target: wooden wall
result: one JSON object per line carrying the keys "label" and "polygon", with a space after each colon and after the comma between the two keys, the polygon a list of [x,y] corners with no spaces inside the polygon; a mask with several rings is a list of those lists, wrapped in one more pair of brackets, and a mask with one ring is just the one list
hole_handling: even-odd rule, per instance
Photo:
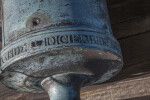
{"label": "wooden wall", "polygon": [[[150,100],[150,78],[149,73],[150,75],[150,0],[107,0],[109,13],[110,15],[110,19],[115,37],[119,40],[122,49],[124,60],[124,67],[120,73],[116,76],[110,80],[100,85],[95,86],[84,89],[82,89],[81,94],[82,100]],[[0,100],[48,100],[48,98],[47,94],[35,94],[23,93],[19,93],[14,90],[9,89],[4,86],[0,83]]]}

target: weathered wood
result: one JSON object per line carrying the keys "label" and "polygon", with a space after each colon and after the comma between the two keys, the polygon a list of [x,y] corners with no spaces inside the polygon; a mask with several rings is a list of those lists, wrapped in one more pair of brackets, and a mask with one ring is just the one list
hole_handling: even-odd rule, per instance
{"label": "weathered wood", "polygon": [[[111,84],[97,86],[88,88],[89,89],[84,89],[81,94],[82,98],[82,100],[134,100],[136,97],[136,100],[141,100],[143,96],[143,100],[149,100],[150,100],[150,96],[149,98],[150,92],[150,76],[148,75],[149,76],[139,77],[134,79],[130,79],[114,83],[109,83]],[[139,96],[139,99],[138,98]]]}
{"label": "weathered wood", "polygon": [[118,75],[109,81],[109,82],[114,81],[115,81],[127,78],[135,77],[143,75],[150,73],[150,32],[148,32],[135,36],[123,39],[120,40],[120,42],[123,54],[124,60],[124,66],[123,70],[118,74],[120,75]]}
{"label": "weathered wood", "polygon": [[125,22],[112,25],[113,32],[115,37],[119,40],[121,40],[125,38],[132,37],[137,35],[146,33],[146,32],[150,31],[150,26],[149,28],[150,24],[150,16],[145,16],[147,17],[140,18],[136,18],[132,20],[127,21]]}
{"label": "weathered wood", "polygon": [[110,20],[111,22],[114,35],[119,39],[122,38],[127,37],[145,32],[150,30],[149,25],[150,27],[150,1],[148,0],[107,0],[108,4],[108,8],[110,16]]}
{"label": "weathered wood", "polygon": [[148,0],[107,0],[109,13],[111,18],[111,23],[113,24],[122,23],[130,20],[130,21],[136,18],[142,18],[146,16],[150,15],[150,8],[149,4],[150,6],[150,1]]}

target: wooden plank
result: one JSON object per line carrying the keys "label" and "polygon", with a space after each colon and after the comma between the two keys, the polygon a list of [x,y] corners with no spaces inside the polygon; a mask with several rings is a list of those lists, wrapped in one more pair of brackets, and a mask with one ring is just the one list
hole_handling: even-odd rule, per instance
{"label": "wooden plank", "polygon": [[123,55],[124,59],[124,67],[120,73],[115,77],[109,81],[108,82],[116,81],[121,80],[127,78],[135,77],[143,75],[150,73],[150,32],[146,32],[146,33],[141,34],[131,37],[130,37],[123,39],[119,40],[119,41],[121,45]]}
{"label": "wooden plank", "polygon": [[81,94],[82,100],[150,100],[150,75],[146,76],[140,77],[133,79],[134,78],[126,80],[114,83],[107,84],[105,85],[101,85],[93,87],[90,87],[86,89],[83,89],[82,93]]}
{"label": "wooden plank", "polygon": [[142,17],[150,15],[150,1],[148,0],[106,0],[108,4],[108,8],[111,21],[112,24],[116,24],[125,22],[129,20],[131,21],[132,20],[139,17],[139,18],[143,18]]}
{"label": "wooden plank", "polygon": [[132,20],[130,20],[125,22],[112,25],[113,32],[115,37],[119,40],[126,38],[136,36],[134,35],[144,34],[146,32],[150,31],[150,26],[149,28],[150,24],[150,16],[145,16],[147,17],[140,18],[136,18]]}
{"label": "wooden plank", "polygon": [[108,4],[108,8],[110,16],[110,20],[112,25],[113,32],[116,38],[118,38],[118,39],[134,35],[139,34],[143,32],[149,31],[150,29],[150,0],[107,0]]}
{"label": "wooden plank", "polygon": [[146,32],[146,33],[141,34],[131,37],[120,40],[119,40],[123,54],[125,66],[134,66],[140,64],[142,64],[147,61],[149,62],[150,56],[150,32]]}

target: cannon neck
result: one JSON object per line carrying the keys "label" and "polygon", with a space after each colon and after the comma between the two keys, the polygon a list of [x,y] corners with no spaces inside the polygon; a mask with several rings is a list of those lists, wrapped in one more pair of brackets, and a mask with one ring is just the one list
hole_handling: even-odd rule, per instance
{"label": "cannon neck", "polygon": [[41,84],[44,89],[48,92],[50,99],[51,100],[80,100],[80,89],[87,78],[87,76],[79,74],[64,74],[66,75],[61,74],[60,75],[56,75],[51,77],[49,77],[43,80]]}

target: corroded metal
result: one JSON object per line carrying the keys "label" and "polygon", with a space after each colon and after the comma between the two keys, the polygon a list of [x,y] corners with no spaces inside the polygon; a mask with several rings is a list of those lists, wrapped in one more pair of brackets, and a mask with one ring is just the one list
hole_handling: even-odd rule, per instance
{"label": "corroded metal", "polygon": [[50,77],[61,75],[63,75],[59,77],[64,77],[64,75],[70,75],[70,73],[74,75],[86,75],[86,81],[83,81],[82,87],[101,83],[109,79],[118,73],[121,69],[123,64],[121,52],[119,44],[113,36],[110,24],[105,0],[2,0],[3,32],[3,48],[1,52],[1,69],[2,71],[1,76],[3,77],[2,82],[7,86],[16,89],[16,90],[26,92],[41,93],[45,92],[41,85],[42,81],[48,78],[51,83]]}
{"label": "corroded metal", "polygon": [[46,91],[48,92],[50,99],[51,100],[60,100],[61,97],[61,100],[80,100],[80,89],[82,85],[86,80],[88,76],[79,74],[74,74],[70,73],[68,74],[63,74],[63,75],[61,74],[55,75],[51,77],[49,77],[45,79],[41,82],[41,84]]}

